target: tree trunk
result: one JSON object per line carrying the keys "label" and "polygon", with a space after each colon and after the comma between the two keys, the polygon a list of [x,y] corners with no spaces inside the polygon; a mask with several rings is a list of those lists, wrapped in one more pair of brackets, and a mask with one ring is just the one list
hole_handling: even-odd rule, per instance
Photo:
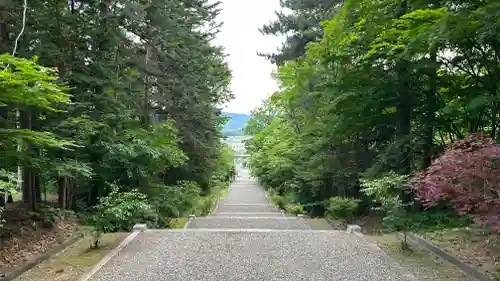
{"label": "tree trunk", "polygon": [[[24,166],[23,169],[23,182],[22,186],[23,196],[23,202],[32,210],[37,210],[37,202],[39,202],[41,198],[40,190],[39,185],[39,180],[37,177],[36,172],[32,167]],[[33,128],[32,117],[33,111],[29,108],[20,109],[20,124],[22,129],[30,130]],[[33,151],[33,147],[31,145],[27,145],[26,150],[26,155],[30,155]]]}
{"label": "tree trunk", "polygon": [[[436,103],[437,79],[437,68],[433,65],[431,71],[429,75],[429,81],[430,87],[426,94],[426,112],[424,125],[425,127],[424,135],[423,158],[421,169],[424,169],[430,166],[433,155],[434,136],[435,124],[435,115],[437,106]],[[437,50],[434,46],[431,52],[431,58],[432,64],[436,64]]]}
{"label": "tree trunk", "polygon": [[401,62],[398,71],[401,83],[398,95],[398,99],[396,107],[397,125],[397,136],[401,143],[401,152],[397,164],[398,165],[397,170],[402,174],[410,174],[411,170],[411,152],[410,148],[411,142],[410,138],[411,124],[411,106],[407,73],[406,62]]}

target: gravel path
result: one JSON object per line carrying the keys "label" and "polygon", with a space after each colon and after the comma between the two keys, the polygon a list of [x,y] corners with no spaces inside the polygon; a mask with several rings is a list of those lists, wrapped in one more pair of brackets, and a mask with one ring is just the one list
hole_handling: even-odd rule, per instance
{"label": "gravel path", "polygon": [[327,281],[415,281],[377,247],[367,242],[364,238],[341,231],[319,230],[311,230],[306,220],[294,217],[286,217],[277,209],[269,204],[266,194],[254,181],[239,179],[232,185],[226,198],[220,201],[216,211],[207,217],[192,219],[184,230],[153,230],[142,233],[92,277],[89,281],[154,281],[158,280],[187,281]]}
{"label": "gravel path", "polygon": [[182,281],[326,281],[406,281],[412,280],[403,276],[385,254],[359,237],[342,232],[300,231],[255,232],[249,231],[191,231],[179,232],[158,230],[144,233],[121,252],[99,272],[94,277],[94,281],[148,281],[159,280]]}

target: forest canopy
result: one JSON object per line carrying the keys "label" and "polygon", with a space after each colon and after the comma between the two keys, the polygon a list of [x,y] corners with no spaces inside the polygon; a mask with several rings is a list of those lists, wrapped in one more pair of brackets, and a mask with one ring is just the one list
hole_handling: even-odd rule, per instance
{"label": "forest canopy", "polygon": [[[219,3],[204,0],[92,1],[32,0],[25,7],[21,1],[0,1],[0,67],[0,159],[0,187],[8,198],[19,193],[29,209],[37,211],[44,207],[47,196],[56,195],[58,207],[79,212],[91,212],[98,205],[130,201],[129,207],[149,205],[151,225],[165,226],[170,219],[193,213],[205,196],[210,204],[213,193],[226,185],[232,168],[231,150],[222,143],[221,131],[226,120],[220,110],[221,106],[232,98],[228,85],[231,77],[222,47],[212,43],[221,26],[216,18],[219,12]],[[134,222],[130,219],[117,227],[126,229]],[[133,205],[138,200],[145,204]],[[18,166],[22,176],[18,179]]]}
{"label": "forest canopy", "polygon": [[[486,209],[498,209],[498,192],[500,183],[476,169],[487,163],[495,163],[500,156],[495,143],[499,138],[500,42],[500,3],[496,1],[383,0],[305,1],[282,1],[283,8],[292,8],[289,14],[278,13],[278,20],[262,29],[265,34],[289,34],[281,50],[269,58],[279,66],[275,76],[281,87],[253,113],[246,130],[256,136],[247,145],[251,153],[250,166],[262,184],[292,204],[300,204],[310,213],[323,214],[329,207],[331,197],[362,198],[361,213],[381,204],[376,195],[395,193],[402,203],[416,203],[413,208],[431,208],[446,202],[461,215],[480,213],[480,222],[490,225],[499,218]],[[452,149],[464,149],[460,143],[452,144],[469,136],[465,143],[488,145],[485,149],[462,157],[462,152]],[[489,200],[478,211],[467,207],[485,198]],[[485,158],[481,151],[496,152]],[[455,179],[467,184],[448,184]],[[466,181],[461,175],[475,176]],[[441,173],[431,178],[432,170]],[[462,163],[476,160],[477,165]],[[498,166],[491,166],[492,171],[498,172]],[[299,38],[306,45],[296,45]]]}

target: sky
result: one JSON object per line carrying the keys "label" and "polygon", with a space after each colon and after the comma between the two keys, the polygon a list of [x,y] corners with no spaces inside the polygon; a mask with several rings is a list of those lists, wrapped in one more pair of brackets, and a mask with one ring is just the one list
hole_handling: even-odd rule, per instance
{"label": "sky", "polygon": [[263,35],[257,30],[263,25],[268,23],[272,20],[276,19],[275,11],[280,10],[279,0],[222,0],[222,10],[218,18],[223,24],[221,31],[218,36],[215,43],[224,46],[226,54],[228,54],[227,60],[232,73],[232,81],[230,87],[235,97],[232,101],[225,105],[224,111],[232,113],[249,113],[271,94],[279,88],[275,80],[271,78],[271,74],[275,68],[272,64],[263,57],[257,56],[257,51],[263,53],[274,52],[283,43],[283,38]]}

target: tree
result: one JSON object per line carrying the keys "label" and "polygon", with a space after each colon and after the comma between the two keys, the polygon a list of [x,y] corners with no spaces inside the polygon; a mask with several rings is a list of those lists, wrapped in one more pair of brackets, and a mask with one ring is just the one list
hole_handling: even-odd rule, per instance
{"label": "tree", "polygon": [[282,0],[280,3],[283,10],[288,9],[291,13],[280,11],[276,11],[277,20],[271,22],[260,29],[262,34],[280,36],[285,35],[286,39],[282,46],[277,53],[267,54],[260,54],[274,63],[281,66],[285,61],[303,57],[306,51],[305,46],[310,42],[315,42],[320,40],[322,35],[321,22],[328,19],[339,10],[340,5],[345,1],[341,0],[309,0],[305,1],[293,0]]}
{"label": "tree", "polygon": [[[344,1],[341,6],[319,5],[317,1],[306,1],[303,6],[293,6],[291,15],[280,17],[281,22],[267,26],[277,32],[292,27],[299,30],[291,19],[300,15],[306,18],[306,7],[315,7],[314,14],[326,17],[311,40],[305,40],[303,51],[294,52],[291,44],[274,58],[280,61],[276,77],[281,87],[256,112],[247,129],[257,134],[250,142],[251,161],[253,172],[267,187],[292,196],[297,203],[320,208],[308,208],[310,212],[323,212],[326,200],[331,197],[360,197],[365,201],[362,205],[369,207],[373,200],[360,193],[360,181],[376,179],[392,171],[406,178],[428,167],[434,158],[441,154],[446,146],[475,132],[485,131],[494,139],[498,138],[496,100],[498,88],[498,51],[497,22],[493,20],[500,7],[496,1],[391,1]],[[400,194],[404,206],[416,201],[412,189],[408,187]],[[284,7],[291,7],[294,1],[283,2]],[[413,204],[415,210],[419,210],[419,204]]]}
{"label": "tree", "polygon": [[[35,0],[28,2],[25,30],[19,41],[17,55],[23,58],[37,58],[37,64],[25,60],[13,61],[6,54],[2,56],[3,67],[10,62],[12,71],[0,72],[4,90],[0,97],[2,113],[1,126],[3,159],[0,168],[12,173],[20,162],[24,168],[23,185],[23,199],[35,210],[43,192],[58,192],[60,207],[70,209],[90,209],[111,192],[111,186],[117,187],[118,193],[139,190],[164,218],[189,212],[188,206],[197,204],[195,193],[201,196],[211,194],[216,184],[211,180],[227,168],[219,163],[223,153],[221,134],[223,119],[219,106],[233,97],[228,89],[230,74],[222,48],[212,43],[220,25],[216,20],[219,4],[204,0],[90,1],[73,0],[64,2],[51,0]],[[6,40],[18,34],[22,27],[22,9],[17,2],[10,2],[0,22],[2,52],[10,51],[12,42]],[[21,138],[26,147],[20,152],[16,151],[16,143]],[[14,113],[15,107],[20,109],[20,120]],[[22,129],[16,129],[16,122],[21,122]],[[169,200],[159,200],[168,195]]]}

